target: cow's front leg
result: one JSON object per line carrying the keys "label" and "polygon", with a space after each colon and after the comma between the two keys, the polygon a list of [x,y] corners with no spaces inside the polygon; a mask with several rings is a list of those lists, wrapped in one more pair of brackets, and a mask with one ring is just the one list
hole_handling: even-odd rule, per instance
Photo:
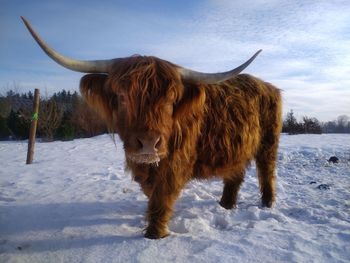
{"label": "cow's front leg", "polygon": [[148,227],[146,228],[145,237],[152,239],[157,239],[165,237],[169,235],[168,227],[168,223],[171,217],[173,210],[173,206],[178,196],[179,192],[180,191],[176,191],[167,189],[162,189],[164,186],[155,187],[155,188],[149,199],[147,215],[148,223]]}

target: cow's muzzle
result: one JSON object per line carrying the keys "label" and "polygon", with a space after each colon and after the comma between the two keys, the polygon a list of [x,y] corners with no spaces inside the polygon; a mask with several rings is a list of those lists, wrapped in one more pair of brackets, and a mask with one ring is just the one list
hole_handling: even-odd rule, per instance
{"label": "cow's muzzle", "polygon": [[161,135],[157,132],[150,131],[148,132],[138,133],[131,137],[130,144],[130,151],[126,151],[126,158],[133,162],[143,164],[158,164],[163,156],[165,151],[164,146],[164,140]]}

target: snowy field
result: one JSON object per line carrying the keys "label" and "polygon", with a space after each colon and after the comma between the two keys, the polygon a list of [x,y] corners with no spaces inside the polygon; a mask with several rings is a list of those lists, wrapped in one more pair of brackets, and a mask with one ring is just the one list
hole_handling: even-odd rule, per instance
{"label": "snowy field", "polygon": [[[216,180],[191,182],[184,190],[175,207],[175,212],[170,224],[171,236],[160,240],[150,240],[143,238],[144,216],[147,200],[129,174],[124,172],[124,156],[121,143],[117,142],[117,148],[108,135],[96,137],[65,142],[37,143],[33,165],[25,165],[27,143],[23,142],[0,142],[0,262],[206,262],[350,262],[350,135],[302,135],[292,136],[282,135],[278,160],[277,204],[271,209],[261,208],[260,203],[257,178],[254,163],[249,169],[239,195],[238,208],[229,212],[218,205],[222,190],[222,181]],[[335,154],[340,160],[338,164],[330,164],[326,161]]]}

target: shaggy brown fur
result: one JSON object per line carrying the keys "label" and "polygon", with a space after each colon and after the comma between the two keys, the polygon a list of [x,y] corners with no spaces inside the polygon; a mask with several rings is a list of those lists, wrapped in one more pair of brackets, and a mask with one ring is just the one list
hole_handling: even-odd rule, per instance
{"label": "shaggy brown fur", "polygon": [[[173,206],[180,192],[188,181],[194,178],[207,178],[220,175],[225,183],[220,205],[227,209],[235,208],[238,190],[244,178],[245,170],[252,159],[256,160],[263,206],[270,207],[275,199],[275,169],[277,150],[281,125],[281,98],[279,89],[250,75],[242,74],[222,83],[210,85],[198,83],[189,83],[182,80],[176,70],[177,66],[163,60],[153,57],[134,56],[126,59],[116,65],[110,75],[94,74],[85,75],[81,81],[81,92],[88,103],[100,113],[112,130],[117,132],[124,144],[127,168],[131,170],[134,178],[140,185],[144,193],[149,199],[147,218],[149,224],[144,235],[149,238],[160,238],[168,235],[167,225],[172,213]],[[150,143],[157,148],[157,155],[141,154],[143,146]]]}

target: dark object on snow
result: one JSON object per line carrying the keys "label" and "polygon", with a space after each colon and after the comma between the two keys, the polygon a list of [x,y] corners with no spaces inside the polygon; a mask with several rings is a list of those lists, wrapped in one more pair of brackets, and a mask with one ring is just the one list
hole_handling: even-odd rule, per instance
{"label": "dark object on snow", "polygon": [[335,156],[333,156],[329,158],[328,162],[337,163],[339,162],[339,159]]}
{"label": "dark object on snow", "polygon": [[316,184],[316,182],[314,181],[312,181],[308,184]]}
{"label": "dark object on snow", "polygon": [[317,188],[320,190],[330,190],[330,186],[327,184],[320,184]]}

